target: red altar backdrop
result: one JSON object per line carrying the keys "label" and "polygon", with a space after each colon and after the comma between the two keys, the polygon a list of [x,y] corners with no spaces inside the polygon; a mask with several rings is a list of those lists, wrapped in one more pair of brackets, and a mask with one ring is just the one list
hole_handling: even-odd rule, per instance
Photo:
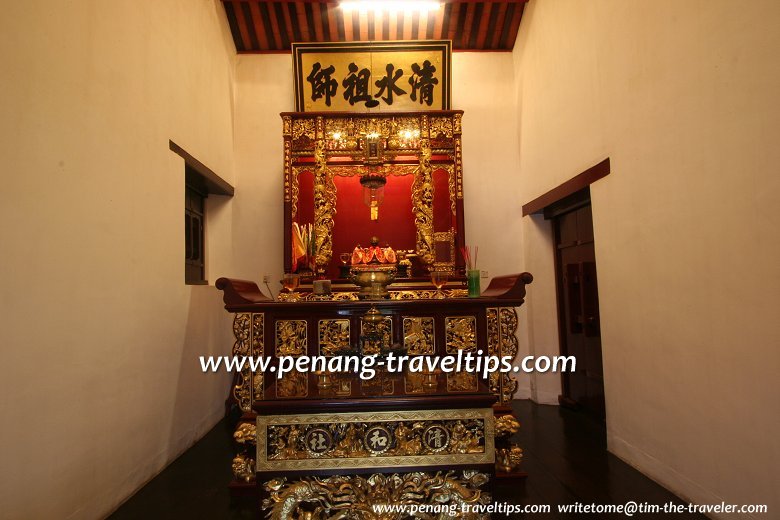
{"label": "red altar backdrop", "polygon": [[414,175],[397,176],[389,175],[385,187],[384,202],[379,208],[379,218],[375,221],[370,220],[370,209],[363,203],[362,188],[357,177],[335,177],[334,181],[337,191],[337,202],[333,233],[333,256],[327,275],[332,278],[338,277],[339,253],[350,252],[359,244],[364,247],[368,246],[372,236],[378,237],[382,246],[389,245],[395,249],[415,249],[416,231],[412,209],[412,187]]}

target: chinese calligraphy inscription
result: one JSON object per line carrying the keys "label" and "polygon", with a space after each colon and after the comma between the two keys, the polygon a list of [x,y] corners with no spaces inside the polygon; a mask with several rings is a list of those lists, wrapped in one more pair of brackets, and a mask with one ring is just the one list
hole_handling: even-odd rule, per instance
{"label": "chinese calligraphy inscription", "polygon": [[296,111],[313,112],[368,110],[393,111],[447,110],[450,106],[451,43],[447,41],[417,41],[413,42],[375,42],[365,45],[352,43],[294,44],[295,92]]}
{"label": "chinese calligraphy inscription", "polygon": [[365,446],[372,454],[381,454],[388,450],[391,446],[391,441],[392,437],[388,429],[383,426],[375,426],[366,431],[363,441]]}

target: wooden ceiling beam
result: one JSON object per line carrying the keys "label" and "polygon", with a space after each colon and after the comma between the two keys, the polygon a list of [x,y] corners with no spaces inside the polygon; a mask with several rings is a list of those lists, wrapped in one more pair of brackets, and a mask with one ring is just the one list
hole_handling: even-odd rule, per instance
{"label": "wooden ceiling beam", "polygon": [[448,39],[453,41],[453,50],[511,50],[517,35],[526,0],[442,0],[443,7],[435,11],[411,14],[400,11],[389,13],[377,13],[370,11],[343,12],[337,0],[222,0],[237,52],[242,53],[289,52],[292,42],[386,41],[418,39]]}

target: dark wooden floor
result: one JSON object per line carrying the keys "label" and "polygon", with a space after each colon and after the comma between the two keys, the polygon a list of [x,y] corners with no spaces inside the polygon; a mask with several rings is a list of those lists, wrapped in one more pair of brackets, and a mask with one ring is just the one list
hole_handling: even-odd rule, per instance
{"label": "dark wooden floor", "polygon": [[[516,401],[514,407],[522,428],[514,439],[524,450],[523,467],[530,475],[525,481],[501,481],[496,485],[494,501],[515,504],[550,504],[555,512],[551,514],[530,515],[526,518],[628,518],[622,515],[565,515],[557,513],[557,504],[622,504],[632,500],[638,503],[663,504],[669,502],[682,503],[677,497],[607,452],[604,425],[584,414],[553,406],[537,405],[529,401]],[[247,501],[231,501],[226,485],[231,477],[231,433],[225,424],[220,423],[201,440],[131,498],[111,516],[112,520],[137,519],[246,519],[257,518]],[[675,518],[706,518],[700,515],[674,515]],[[642,518],[662,518],[664,515],[636,515]],[[508,517],[494,514],[493,519]]]}

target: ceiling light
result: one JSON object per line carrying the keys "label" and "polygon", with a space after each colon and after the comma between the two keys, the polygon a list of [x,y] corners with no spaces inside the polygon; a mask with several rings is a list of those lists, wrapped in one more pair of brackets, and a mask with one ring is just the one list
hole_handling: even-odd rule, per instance
{"label": "ceiling light", "polygon": [[397,12],[401,11],[422,12],[426,12],[438,10],[441,6],[441,3],[436,1],[410,0],[389,1],[381,0],[354,0],[352,1],[344,1],[339,4],[340,8],[346,11],[351,11],[353,10],[363,12],[371,11],[378,12]]}

